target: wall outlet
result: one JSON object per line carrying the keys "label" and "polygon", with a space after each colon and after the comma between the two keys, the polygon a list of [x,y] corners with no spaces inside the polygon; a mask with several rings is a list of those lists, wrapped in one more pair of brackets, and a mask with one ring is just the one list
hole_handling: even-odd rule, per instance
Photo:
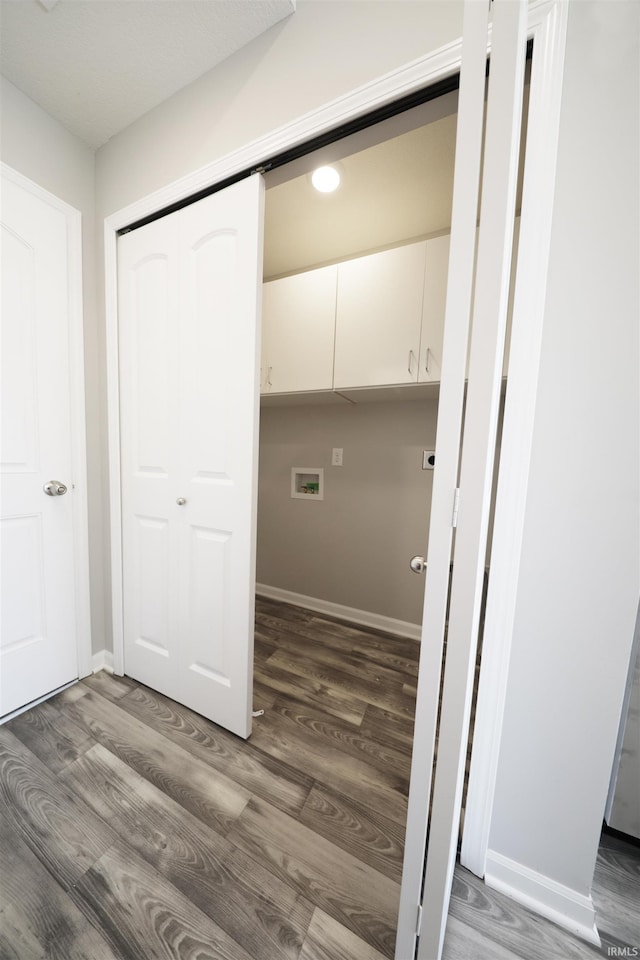
{"label": "wall outlet", "polygon": [[331,459],[332,466],[343,466],[343,448],[333,448],[332,451],[332,461]]}
{"label": "wall outlet", "polygon": [[435,451],[429,450],[423,450],[422,467],[423,470],[433,470],[435,466]]}

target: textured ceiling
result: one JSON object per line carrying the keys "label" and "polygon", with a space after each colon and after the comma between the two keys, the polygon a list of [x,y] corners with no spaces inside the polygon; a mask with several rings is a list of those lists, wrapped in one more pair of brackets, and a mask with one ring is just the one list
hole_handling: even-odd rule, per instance
{"label": "textured ceiling", "polygon": [[48,13],[38,0],[2,0],[0,7],[0,67],[2,74],[82,140],[96,149],[130,123],[190,83],[295,10],[295,0],[58,0]]}

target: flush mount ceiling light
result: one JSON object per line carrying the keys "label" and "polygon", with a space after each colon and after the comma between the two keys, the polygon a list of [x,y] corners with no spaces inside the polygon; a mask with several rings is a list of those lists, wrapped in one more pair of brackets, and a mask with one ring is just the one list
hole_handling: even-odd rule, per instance
{"label": "flush mount ceiling light", "polygon": [[311,178],[311,182],[315,189],[323,193],[329,193],[335,191],[339,186],[341,179],[340,172],[336,166],[322,166],[313,171]]}

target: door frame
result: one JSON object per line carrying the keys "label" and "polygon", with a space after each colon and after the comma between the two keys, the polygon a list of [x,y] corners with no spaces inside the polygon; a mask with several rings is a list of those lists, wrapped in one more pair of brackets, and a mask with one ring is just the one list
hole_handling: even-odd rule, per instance
{"label": "door frame", "polygon": [[3,176],[65,216],[67,231],[67,275],[69,335],[70,414],[71,452],[72,521],[73,527],[75,615],[78,678],[92,674],[92,651],[90,605],[89,540],[87,484],[87,446],[86,442],[82,259],[82,233],[81,212],[4,162],[0,161],[0,169]]}
{"label": "door frame", "polygon": [[568,14],[568,3],[557,3],[539,26],[533,43],[543,50],[542,70],[537,71],[537,60],[532,67],[527,135],[527,163],[524,170],[523,197],[512,317],[522,317],[522,322],[513,324],[509,355],[507,399],[505,405],[491,552],[491,566],[486,603],[482,653],[460,863],[479,877],[485,876],[506,696],[527,497],[528,478],[532,448],[550,245]]}
{"label": "door frame", "polygon": [[[514,379],[518,378],[518,391],[508,389],[501,454],[496,522],[508,535],[494,536],[488,598],[480,684],[493,690],[475,724],[474,741],[483,733],[483,765],[476,765],[473,793],[469,790],[464,836],[476,859],[468,867],[483,876],[499,749],[508,671],[501,666],[508,662],[520,560],[520,550],[526,500],[521,491],[526,488],[536,401],[556,169],[558,124],[562,90],[567,12],[565,0],[532,0],[528,12],[527,37],[534,41],[527,155],[534,159],[525,171],[528,205],[521,218],[517,289],[514,312],[510,367]],[[461,38],[359,88],[140,199],[104,219],[105,292],[112,601],[114,673],[124,674],[122,546],[121,522],[117,283],[117,231],[233,176],[260,165],[273,156],[459,72],[462,44]],[[521,314],[527,330],[516,321]],[[486,657],[493,645],[497,655]],[[414,744],[421,733],[416,729]]]}

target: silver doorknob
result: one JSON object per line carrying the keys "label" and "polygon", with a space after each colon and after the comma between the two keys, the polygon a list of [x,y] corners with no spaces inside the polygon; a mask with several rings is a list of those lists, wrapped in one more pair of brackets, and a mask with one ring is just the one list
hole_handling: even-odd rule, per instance
{"label": "silver doorknob", "polygon": [[43,487],[44,492],[49,496],[64,496],[67,492],[67,486],[60,482],[55,480],[52,480],[45,483]]}
{"label": "silver doorknob", "polygon": [[176,501],[177,505],[181,506],[185,505],[187,501],[184,497],[178,497]]}
{"label": "silver doorknob", "polygon": [[424,557],[420,556],[414,556],[410,562],[410,568],[414,573],[419,574],[423,572],[426,568],[426,562]]}

